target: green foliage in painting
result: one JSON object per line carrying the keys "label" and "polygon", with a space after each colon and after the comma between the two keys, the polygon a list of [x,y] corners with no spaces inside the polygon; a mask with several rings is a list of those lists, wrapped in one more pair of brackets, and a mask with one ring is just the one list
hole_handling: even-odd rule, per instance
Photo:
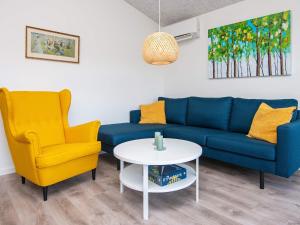
{"label": "green foliage in painting", "polygon": [[290,11],[287,11],[275,14],[249,20],[234,24],[208,30],[208,38],[209,44],[208,51],[209,69],[210,77],[214,79],[220,78],[241,77],[284,75],[289,75],[291,68],[290,62],[291,58],[291,15]]}

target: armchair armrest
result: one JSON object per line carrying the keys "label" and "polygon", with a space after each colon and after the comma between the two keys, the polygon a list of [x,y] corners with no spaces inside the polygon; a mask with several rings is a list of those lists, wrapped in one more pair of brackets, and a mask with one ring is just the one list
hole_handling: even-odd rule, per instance
{"label": "armchair armrest", "polygon": [[29,130],[15,136],[16,141],[24,143],[33,143],[34,141],[38,141],[38,136],[36,132],[34,131]]}
{"label": "armchair armrest", "polygon": [[132,110],[134,111],[130,111],[130,123],[134,123],[135,124],[139,123],[141,114],[141,111],[139,110]]}
{"label": "armchair armrest", "polygon": [[277,157],[276,168],[276,174],[281,176],[288,177],[292,175],[295,171],[299,169],[300,165],[300,120],[296,120],[296,121],[286,124],[279,126],[277,130],[278,139],[276,157]]}
{"label": "armchair armrest", "polygon": [[95,121],[87,123],[72,127],[67,128],[65,132],[66,137],[66,141],[67,143],[82,142],[90,142],[97,141],[98,132],[100,125],[100,121]]}

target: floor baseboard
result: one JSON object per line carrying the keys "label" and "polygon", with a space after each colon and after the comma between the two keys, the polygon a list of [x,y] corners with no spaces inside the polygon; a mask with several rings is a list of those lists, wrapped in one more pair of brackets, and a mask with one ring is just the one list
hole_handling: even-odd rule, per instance
{"label": "floor baseboard", "polygon": [[6,175],[9,174],[15,173],[15,168],[13,167],[10,167],[6,168],[0,168],[0,176]]}

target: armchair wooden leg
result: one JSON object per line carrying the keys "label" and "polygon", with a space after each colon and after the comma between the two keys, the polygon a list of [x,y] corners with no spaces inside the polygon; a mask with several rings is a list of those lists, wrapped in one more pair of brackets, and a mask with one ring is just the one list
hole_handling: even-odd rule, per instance
{"label": "armchair wooden leg", "polygon": [[25,177],[22,176],[21,179],[22,184],[25,184]]}
{"label": "armchair wooden leg", "polygon": [[43,193],[43,197],[44,201],[47,201],[48,187],[47,185],[46,187],[42,187]]}
{"label": "armchair wooden leg", "polygon": [[96,178],[96,168],[92,170],[92,179],[95,180]]}
{"label": "armchair wooden leg", "polygon": [[262,171],[260,171],[260,189],[264,189],[264,172]]}

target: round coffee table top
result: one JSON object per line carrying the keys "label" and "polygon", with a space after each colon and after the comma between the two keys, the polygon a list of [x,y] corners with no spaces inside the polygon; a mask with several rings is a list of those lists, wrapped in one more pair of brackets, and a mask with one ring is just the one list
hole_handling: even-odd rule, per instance
{"label": "round coffee table top", "polygon": [[202,147],[195,143],[188,141],[183,140],[175,139],[164,138],[164,146],[166,149],[162,151],[155,150],[155,146],[153,144],[155,138],[147,138],[149,139],[144,139],[129,141],[121,144],[115,147],[114,152],[114,156],[120,160],[123,161],[135,164],[150,165],[165,165],[181,163],[191,161],[201,156],[202,152]]}

